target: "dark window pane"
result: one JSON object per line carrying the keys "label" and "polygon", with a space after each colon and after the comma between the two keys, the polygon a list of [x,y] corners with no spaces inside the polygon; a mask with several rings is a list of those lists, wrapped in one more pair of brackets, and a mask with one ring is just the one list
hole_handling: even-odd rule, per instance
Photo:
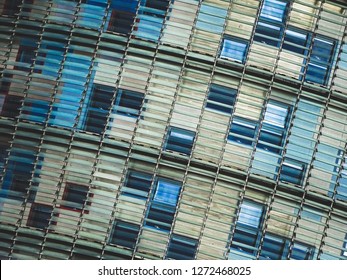
{"label": "dark window pane", "polygon": [[282,169],[280,175],[280,180],[298,185],[301,185],[304,178],[305,173],[306,169],[306,164],[299,161],[294,160],[290,159],[285,159],[284,164],[283,162]]}
{"label": "dark window pane", "polygon": [[122,188],[122,194],[125,195],[144,200],[147,199],[151,184],[152,179],[151,175],[146,173],[133,171],[129,171],[126,181],[123,187]]}
{"label": "dark window pane", "polygon": [[229,136],[228,135],[228,140],[247,145],[252,145],[255,135],[257,127],[257,123],[256,122],[240,118],[235,118],[232,123]]}
{"label": "dark window pane", "polygon": [[126,247],[133,249],[135,246],[140,227],[141,226],[137,225],[127,222],[115,220],[114,224],[113,231],[110,238],[110,243]]}
{"label": "dark window pane", "polygon": [[144,96],[144,95],[140,93],[122,89],[118,89],[115,105],[115,113],[127,116],[134,118],[138,118],[141,108]]}
{"label": "dark window pane", "polygon": [[291,259],[300,260],[308,260],[312,259],[314,251],[315,250],[311,247],[307,245],[296,243],[295,242],[290,257]]}
{"label": "dark window pane", "polygon": [[288,50],[293,52],[304,55],[308,46],[308,38],[309,36],[307,31],[298,31],[290,29],[289,29],[285,31],[285,36],[283,45],[283,49]]}
{"label": "dark window pane", "polygon": [[177,235],[174,234],[171,239],[169,245],[166,259],[185,260],[193,260],[195,257],[198,242],[199,241],[194,239]]}
{"label": "dark window pane", "polygon": [[50,218],[51,218],[51,214],[54,207],[50,206],[36,203],[33,203],[31,207],[30,213],[28,218],[27,225],[28,226],[44,229],[48,227]]}
{"label": "dark window pane", "polygon": [[175,127],[170,127],[167,140],[165,147],[165,150],[170,150],[178,152],[183,154],[190,155],[193,144],[193,143],[195,136],[195,132]]}
{"label": "dark window pane", "polygon": [[74,210],[80,210],[82,209],[85,202],[86,201],[89,188],[87,186],[75,184],[73,183],[67,183],[64,192],[63,196],[63,200],[64,200],[71,203],[66,203],[64,206]]}
{"label": "dark window pane", "polygon": [[231,114],[232,113],[232,109],[235,101],[236,90],[222,86],[214,84],[212,84],[210,88],[210,92],[209,93],[207,102],[206,107],[212,109],[225,113]]}
{"label": "dark window pane", "polygon": [[259,259],[278,260],[282,259],[283,254],[285,246],[285,241],[284,239],[270,234],[266,234],[264,238],[264,239],[261,252],[261,258]]}
{"label": "dark window pane", "polygon": [[174,216],[176,211],[176,207],[181,188],[181,184],[175,181],[159,178],[156,185],[152,199],[150,203],[149,209],[147,214],[146,225],[153,227],[160,230],[169,231],[171,228]]}

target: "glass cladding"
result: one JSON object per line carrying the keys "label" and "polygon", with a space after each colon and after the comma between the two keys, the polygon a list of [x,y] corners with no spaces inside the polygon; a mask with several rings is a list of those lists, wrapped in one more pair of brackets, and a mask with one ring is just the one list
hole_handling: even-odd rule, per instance
{"label": "glass cladding", "polygon": [[233,259],[286,260],[347,259],[347,217],[346,127],[347,117],[346,100],[347,88],[346,5],[343,1],[285,0],[244,1],[144,0],[52,0],[0,1],[0,259]]}

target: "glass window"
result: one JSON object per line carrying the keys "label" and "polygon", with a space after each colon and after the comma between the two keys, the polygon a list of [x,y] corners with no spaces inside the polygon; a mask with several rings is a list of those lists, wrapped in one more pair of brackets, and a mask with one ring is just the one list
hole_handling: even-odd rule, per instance
{"label": "glass window", "polygon": [[160,230],[169,231],[171,228],[175,213],[179,195],[181,189],[181,185],[179,182],[165,179],[161,178],[158,178],[156,184],[147,215],[146,221],[146,225],[153,227]]}
{"label": "glass window", "polygon": [[164,20],[165,15],[170,1],[168,0],[142,0],[141,2],[136,21],[137,22],[137,26],[134,33],[135,33],[137,37],[155,41],[159,41],[158,40],[160,36],[162,27]]}
{"label": "glass window", "polygon": [[271,0],[264,0],[260,15],[260,19],[265,19],[271,21],[282,23],[284,21],[287,5],[288,3],[283,1]]}
{"label": "glass window", "polygon": [[138,2],[137,0],[130,0],[126,1],[120,0],[112,0],[110,7],[110,11],[107,22],[105,26],[107,30],[119,33],[126,34],[130,33],[134,22],[134,18],[136,13]]}
{"label": "glass window", "polygon": [[262,127],[259,138],[259,142],[257,147],[268,151],[276,153],[280,153],[286,133],[290,115],[291,107],[285,104],[276,101],[270,100],[266,108],[264,119]]}
{"label": "glass window", "polygon": [[286,158],[284,161],[280,175],[280,180],[283,181],[298,185],[302,185],[304,177],[306,169],[306,164],[302,162],[295,160]]}
{"label": "glass window", "polygon": [[41,229],[45,229],[47,228],[49,224],[49,220],[51,219],[51,215],[53,208],[52,206],[42,204],[34,203],[33,203],[31,207],[27,223],[27,226],[35,227]]}
{"label": "glass window", "polygon": [[170,150],[178,152],[183,154],[190,155],[191,153],[192,148],[195,136],[195,132],[175,127],[170,127],[168,133],[167,142],[166,140],[165,150]]}
{"label": "glass window", "polygon": [[67,182],[66,184],[62,199],[68,203],[64,203],[64,207],[66,207],[73,210],[82,210],[83,206],[84,205],[88,195],[89,187],[87,186]]}
{"label": "glass window", "polygon": [[286,256],[283,256],[285,248],[286,243],[285,239],[274,235],[270,234],[267,233],[264,238],[263,243],[261,250],[260,259],[269,260],[279,260]]}
{"label": "glass window", "polygon": [[220,85],[212,84],[209,92],[206,107],[210,109],[216,110],[220,112],[231,114],[233,109],[233,106],[235,101],[237,90],[226,87]]}
{"label": "glass window", "polygon": [[144,96],[142,93],[135,92],[123,89],[118,89],[116,99],[114,106],[114,112],[117,114],[126,116],[134,118],[136,118],[139,116]]}
{"label": "glass window", "polygon": [[324,38],[320,36],[318,36],[314,39],[313,43],[311,57],[308,66],[305,80],[308,81],[319,84],[326,85],[328,81],[332,66],[332,64],[335,52],[336,45],[336,41],[332,39],[328,38]]}
{"label": "glass window", "polygon": [[230,129],[230,133],[228,137],[228,140],[241,144],[248,145],[252,145],[254,140],[258,124],[254,121],[248,120],[243,118],[235,117],[233,121]]}
{"label": "glass window", "polygon": [[111,102],[115,91],[115,88],[109,86],[94,84],[92,87],[92,91],[87,110],[85,124],[85,130],[95,133],[101,133],[104,131],[107,120],[107,118],[111,106]]}
{"label": "glass window", "polygon": [[248,48],[248,42],[245,40],[239,38],[231,37],[227,37],[223,39],[223,43],[221,52],[220,56],[221,58],[232,59],[242,63],[245,63],[246,56]]}
{"label": "glass window", "polygon": [[291,28],[288,28],[285,32],[284,42],[283,45],[283,49],[287,50],[303,55],[307,53],[307,49],[309,45],[310,41],[310,35],[307,31],[301,30],[295,30]]}
{"label": "glass window", "polygon": [[120,192],[124,195],[144,200],[147,199],[151,184],[152,180],[152,176],[149,174],[130,170],[128,173],[125,183]]}
{"label": "glass window", "polygon": [[179,235],[173,234],[168,247],[167,255],[166,259],[185,260],[194,260],[198,243],[198,240],[182,236]]}
{"label": "glass window", "polygon": [[294,245],[291,254],[290,258],[296,260],[309,260],[313,258],[314,250],[314,248],[305,244],[294,242]]}
{"label": "glass window", "polygon": [[236,223],[236,227],[234,235],[232,242],[232,249],[246,253],[254,255],[256,254],[256,248],[259,240],[259,229],[261,225],[263,217],[263,205],[248,200],[244,200],[241,205],[238,221]]}
{"label": "glass window", "polygon": [[279,46],[279,44],[283,35],[283,29],[287,11],[288,2],[284,1],[270,0],[264,0],[261,10],[259,20],[255,32],[254,40],[260,42],[265,43],[269,45],[275,46]]}
{"label": "glass window", "polygon": [[140,228],[140,226],[135,224],[118,220],[115,220],[114,223],[112,233],[111,232],[109,243],[114,244],[133,249],[135,248],[136,243]]}
{"label": "glass window", "polygon": [[343,151],[339,149],[335,164],[334,170],[334,174],[338,174],[340,170],[341,162],[342,164],[342,170],[341,170],[339,179],[337,180],[337,175],[333,175],[332,178],[329,192],[329,196],[332,196],[335,188],[336,180],[337,182],[336,193],[336,199],[341,200],[347,201],[347,169],[346,154],[343,164],[342,161]]}

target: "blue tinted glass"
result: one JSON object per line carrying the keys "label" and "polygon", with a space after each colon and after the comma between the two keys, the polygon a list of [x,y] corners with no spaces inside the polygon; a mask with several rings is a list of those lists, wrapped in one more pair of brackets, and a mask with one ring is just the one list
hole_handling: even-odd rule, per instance
{"label": "blue tinted glass", "polygon": [[259,259],[276,260],[280,260],[282,257],[285,246],[285,241],[284,239],[270,234],[266,234],[264,238],[264,239],[261,251],[261,258]]}
{"label": "blue tinted glass", "polygon": [[137,118],[139,115],[143,100],[144,96],[144,95],[140,93],[122,89],[118,89],[116,100],[115,104],[114,109],[117,114],[125,115],[133,118]]}
{"label": "blue tinted glass", "polygon": [[193,144],[193,143],[195,136],[195,132],[187,130],[174,127],[170,127],[170,128],[166,145],[165,149],[174,151],[188,155],[190,155]]}
{"label": "blue tinted glass", "polygon": [[264,0],[260,15],[261,19],[272,20],[278,22],[283,22],[286,10],[287,5],[288,3],[286,2],[274,0]]}
{"label": "blue tinted glass", "polygon": [[270,24],[262,22],[258,22],[255,32],[254,39],[256,41],[268,44],[268,45],[277,46],[279,45],[282,33],[282,28],[279,26],[274,25],[270,23]]}
{"label": "blue tinted glass", "polygon": [[235,118],[231,126],[230,133],[228,139],[232,141],[234,141],[238,143],[248,145],[252,145],[255,135],[257,127],[257,126],[256,122],[243,119],[239,118]]}
{"label": "blue tinted glass", "polygon": [[226,38],[223,40],[223,44],[221,52],[221,58],[229,58],[233,59],[242,63],[244,63],[248,46],[248,42],[244,41],[240,39],[232,38]]}
{"label": "blue tinted glass", "polygon": [[174,234],[171,239],[169,245],[166,259],[187,260],[193,260],[195,256],[198,240],[182,236],[176,235]]}
{"label": "blue tinted glass", "polygon": [[125,184],[121,191],[125,195],[130,196],[141,199],[146,199],[148,195],[150,188],[152,179],[151,175],[146,173],[133,171],[128,172],[128,176]]}
{"label": "blue tinted glass", "polygon": [[283,48],[284,49],[300,54],[304,54],[306,49],[305,48],[307,47],[308,33],[304,31],[295,31],[289,29],[285,31],[285,35],[284,39]]}
{"label": "blue tinted glass", "polygon": [[134,248],[135,246],[139,231],[140,227],[141,226],[130,223],[122,221],[115,220],[114,224],[113,231],[110,237],[110,243],[130,248]]}
{"label": "blue tinted glass", "polygon": [[300,260],[308,260],[312,259],[314,250],[313,249],[313,248],[307,245],[300,244],[296,243],[295,242],[291,253],[291,259]]}
{"label": "blue tinted glass", "polygon": [[236,90],[234,89],[228,88],[223,86],[212,84],[210,88],[210,90],[206,107],[212,109],[222,112],[231,114],[232,112],[232,108],[234,104],[235,100]]}
{"label": "blue tinted glass", "polygon": [[326,85],[331,70],[333,58],[335,51],[336,42],[333,39],[327,38],[318,37],[314,39],[311,56],[309,65],[308,66],[305,80],[308,81],[324,85]]}
{"label": "blue tinted glass", "polygon": [[261,222],[261,220],[263,212],[263,206],[259,204],[257,204],[247,201],[243,201],[239,215],[238,222],[238,224],[245,225],[252,227],[258,228]]}
{"label": "blue tinted glass", "polygon": [[287,159],[286,159],[282,166],[282,169],[280,175],[280,180],[298,185],[302,185],[301,184],[303,180],[306,168],[306,164],[295,160]]}
{"label": "blue tinted glass", "polygon": [[154,201],[166,204],[173,206],[176,206],[181,186],[171,182],[160,179],[159,178],[157,185],[156,191],[154,197]]}

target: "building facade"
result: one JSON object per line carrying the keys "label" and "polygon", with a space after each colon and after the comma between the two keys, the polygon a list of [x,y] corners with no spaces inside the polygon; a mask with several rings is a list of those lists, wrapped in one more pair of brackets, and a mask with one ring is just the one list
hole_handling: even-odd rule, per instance
{"label": "building facade", "polygon": [[347,1],[294,0],[82,0],[78,1],[0,0],[0,183],[0,255],[2,259],[292,259],[347,259],[347,178],[346,155],[347,131],[347,50],[346,39]]}

